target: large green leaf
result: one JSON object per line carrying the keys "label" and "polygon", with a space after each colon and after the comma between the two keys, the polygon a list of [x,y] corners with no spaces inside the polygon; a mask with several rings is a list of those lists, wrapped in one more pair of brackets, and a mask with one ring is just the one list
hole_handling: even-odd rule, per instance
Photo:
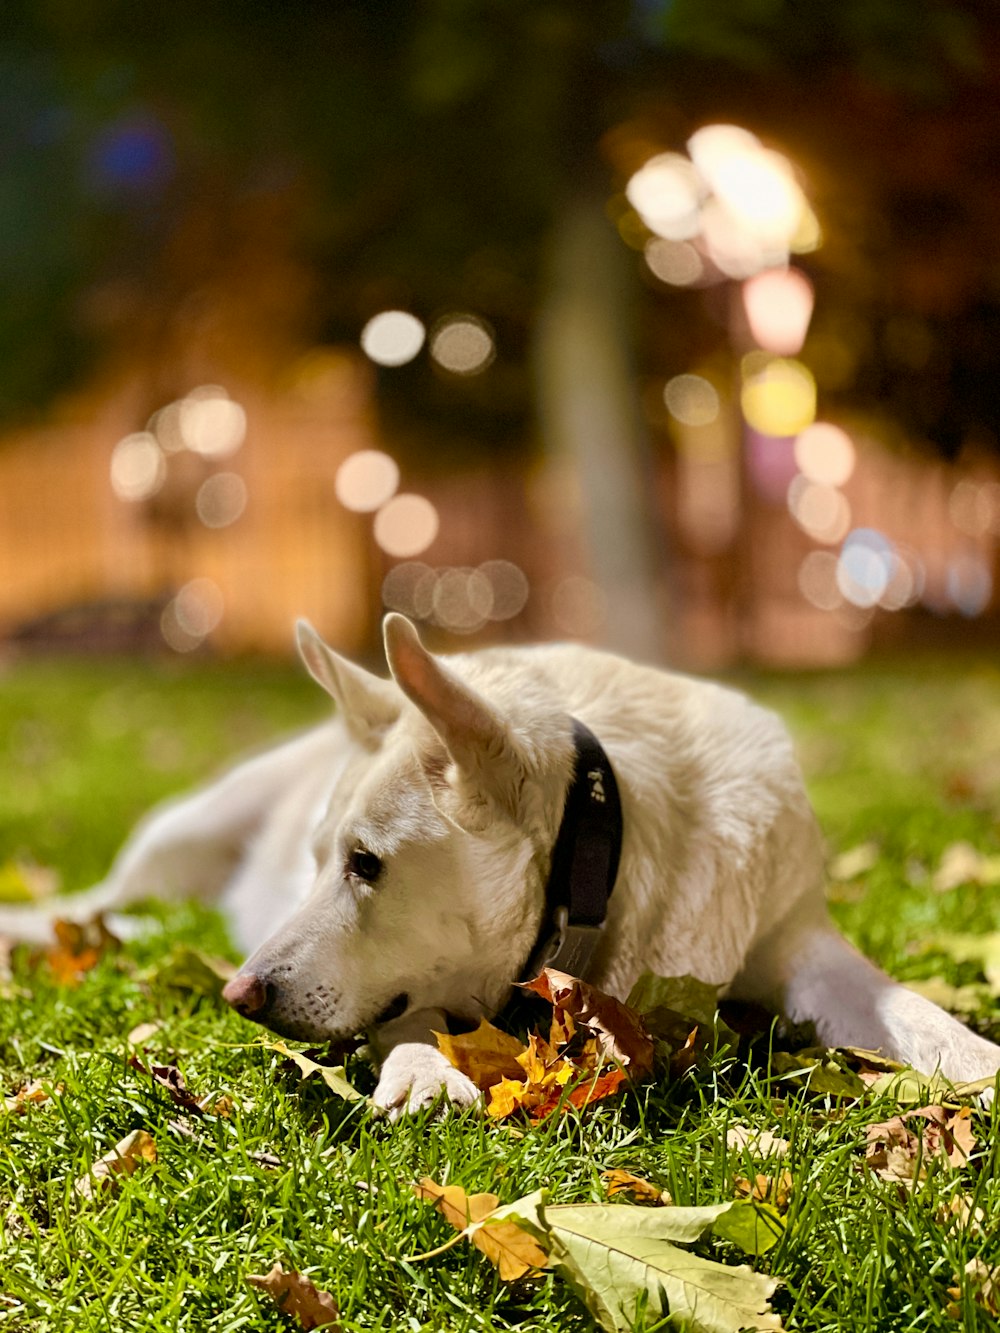
{"label": "large green leaf", "polygon": [[729,1266],[695,1255],[679,1246],[700,1239],[726,1215],[746,1205],[729,1203],[696,1208],[671,1207],[652,1209],[629,1205],[572,1205],[546,1206],[534,1196],[510,1206],[507,1212],[536,1233],[556,1269],[574,1287],[597,1322],[610,1333],[632,1329],[642,1303],[649,1319],[671,1315],[684,1320],[691,1333],[735,1333],[741,1329],[781,1329],[781,1318],[770,1311],[770,1299],[778,1280],[754,1272],[747,1265]]}

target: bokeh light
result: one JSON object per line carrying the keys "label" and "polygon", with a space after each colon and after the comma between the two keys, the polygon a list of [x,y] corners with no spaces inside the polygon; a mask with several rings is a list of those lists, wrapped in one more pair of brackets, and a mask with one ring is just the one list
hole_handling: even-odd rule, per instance
{"label": "bokeh light", "polygon": [[169,647],[178,652],[189,652],[199,647],[221,622],[225,609],[223,592],[213,580],[203,577],[197,577],[184,584],[165,608],[160,621],[161,634]]}
{"label": "bokeh light", "polygon": [[209,458],[227,457],[237,451],[243,444],[246,432],[246,414],[242,406],[228,397],[223,389],[213,386],[203,386],[185,397],[179,404],[177,424],[184,445],[193,452]]}
{"label": "bokeh light", "polygon": [[813,551],[805,556],[799,568],[797,578],[799,588],[806,600],[819,609],[827,611],[835,610],[844,603],[837,579],[838,557],[831,552]]}
{"label": "bokeh light", "polygon": [[787,359],[774,359],[763,368],[747,378],[742,388],[741,399],[743,414],[750,426],[764,435],[776,437],[795,436],[814,421],[816,406],[816,387],[814,378],[808,368],[798,361]]}
{"label": "bokeh light", "polygon": [[853,474],[856,462],[856,449],[849,435],[839,427],[827,422],[814,422],[801,431],[796,439],[794,448],[796,461],[801,471],[810,481],[834,487],[843,486]]}
{"label": "bokeh light", "polygon": [[227,471],[217,473],[207,478],[198,489],[195,499],[196,512],[203,525],[212,529],[219,529],[230,525],[238,520],[245,510],[248,498],[247,486],[241,475]]}
{"label": "bokeh light", "polygon": [[698,206],[703,187],[695,168],[687,158],[677,153],[664,153],[649,159],[630,179],[626,187],[626,196],[649,230],[661,237],[672,240],[683,240],[696,236],[699,230]]}
{"label": "bokeh light", "polygon": [[897,558],[892,542],[881,532],[868,528],[858,528],[851,532],[845,540],[837,565],[836,578],[838,587],[845,600],[854,606],[863,609],[874,608],[886,593],[896,568]]}
{"label": "bokeh light", "polygon": [[746,232],[765,245],[787,246],[799,229],[805,202],[789,162],[781,154],[766,148],[748,131],[737,126],[720,124],[703,127],[691,137],[688,146],[692,159],[720,202]]}
{"label": "bokeh light", "polygon": [[495,342],[491,331],[483,321],[472,315],[457,315],[448,317],[437,325],[432,334],[430,344],[430,353],[434,361],[444,369],[458,375],[475,375],[485,370],[495,357]]}
{"label": "bokeh light", "polygon": [[492,592],[492,605],[488,617],[494,621],[508,620],[518,615],[525,607],[530,591],[528,578],[519,566],[508,560],[499,559],[483,562],[478,571],[489,581]]}
{"label": "bokeh light", "polygon": [[977,552],[969,551],[953,558],[948,564],[946,576],[947,593],[952,604],[963,615],[970,618],[983,614],[990,602],[993,589],[993,581],[990,569],[983,557]]}
{"label": "bokeh light", "polygon": [[688,426],[700,426],[709,425],[717,419],[720,409],[720,400],[718,392],[712,383],[702,376],[691,374],[682,374],[672,378],[664,387],[664,400],[669,411],[676,420]]}
{"label": "bokeh light", "polygon": [[493,606],[493,594],[491,582],[481,571],[467,568],[448,568],[440,572],[435,585],[433,596],[433,613],[435,621],[443,628],[460,633],[471,633],[482,627],[489,617]]}
{"label": "bokeh light", "polygon": [[797,524],[815,541],[831,545],[841,542],[849,531],[851,519],[850,506],[845,496],[834,487],[812,481],[801,474],[792,479],[788,489],[787,500],[789,510]]}
{"label": "bokeh light", "polygon": [[434,542],[439,530],[439,518],[435,506],[425,497],[410,493],[401,493],[391,499],[378,510],[374,522],[374,538],[380,548],[391,556],[403,559],[421,554]]}
{"label": "bokeh light", "polygon": [[341,464],[336,473],[334,485],[336,496],[344,507],[355,512],[374,512],[383,506],[396,492],[400,476],[398,465],[389,455],[379,450],[365,449],[349,455]]}
{"label": "bokeh light", "polygon": [[395,566],[387,573],[383,581],[381,592],[384,606],[420,620],[429,620],[432,615],[437,572],[430,566],[422,562],[406,561]]}
{"label": "bokeh light", "polygon": [[805,339],[814,304],[814,294],[811,282],[799,269],[771,269],[747,280],[742,286],[742,298],[751,334],[760,348],[781,356],[792,356],[799,352]]}
{"label": "bokeh light", "polygon": [[644,248],[645,261],[651,272],[660,280],[671,285],[685,287],[698,283],[706,275],[704,262],[696,247],[686,241],[675,241],[654,237],[647,242]]}
{"label": "bokeh light", "polygon": [[967,478],[958,481],[950,493],[948,501],[948,513],[953,524],[961,531],[975,537],[982,537],[989,533],[1000,533],[1000,483]]}
{"label": "bokeh light", "polygon": [[137,432],[127,436],[116,444],[112,453],[110,467],[110,478],[113,491],[120,499],[133,502],[143,501],[154,495],[162,486],[166,477],[166,461],[154,435],[149,432]]}
{"label": "bokeh light", "polygon": [[397,367],[412,361],[420,351],[425,339],[425,328],[421,321],[409,312],[398,310],[387,310],[376,315],[365,324],[360,336],[361,347],[370,360],[385,367]]}

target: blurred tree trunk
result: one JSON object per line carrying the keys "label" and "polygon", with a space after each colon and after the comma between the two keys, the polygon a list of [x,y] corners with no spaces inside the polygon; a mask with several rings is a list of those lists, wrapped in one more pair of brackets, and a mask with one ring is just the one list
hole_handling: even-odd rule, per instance
{"label": "blurred tree trunk", "polygon": [[604,214],[602,196],[582,193],[564,211],[550,238],[535,338],[534,359],[543,450],[558,474],[571,477],[579,490],[586,570],[607,598],[607,615],[601,639],[608,648],[649,662],[662,661],[667,654],[666,543],[658,511],[649,448],[638,405],[632,351],[635,328],[630,258]]}

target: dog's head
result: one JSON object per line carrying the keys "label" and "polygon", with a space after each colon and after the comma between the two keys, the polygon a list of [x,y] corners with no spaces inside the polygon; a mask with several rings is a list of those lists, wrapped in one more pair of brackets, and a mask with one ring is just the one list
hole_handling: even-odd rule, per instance
{"label": "dog's head", "polygon": [[311,838],[316,865],[315,886],[300,911],[248,960],[224,994],[241,1013],[287,1036],[315,1040],[349,1036],[407,1011],[436,1007],[469,1017],[499,1008],[534,945],[543,910],[545,873],[573,757],[569,719],[496,660],[485,673],[476,655],[439,660],[424,648],[413,625],[400,615],[388,616],[383,631],[392,680],[379,679],[335,654],[304,622],[299,628],[299,652],[312,675],[335,700],[350,737],[352,756],[338,778]]}

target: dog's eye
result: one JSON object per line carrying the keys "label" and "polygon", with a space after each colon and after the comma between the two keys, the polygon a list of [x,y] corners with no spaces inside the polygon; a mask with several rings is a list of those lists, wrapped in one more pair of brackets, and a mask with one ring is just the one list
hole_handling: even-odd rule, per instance
{"label": "dog's eye", "polygon": [[383,869],[383,862],[377,855],[359,847],[351,853],[348,859],[348,870],[350,874],[367,883],[372,884],[379,878]]}

